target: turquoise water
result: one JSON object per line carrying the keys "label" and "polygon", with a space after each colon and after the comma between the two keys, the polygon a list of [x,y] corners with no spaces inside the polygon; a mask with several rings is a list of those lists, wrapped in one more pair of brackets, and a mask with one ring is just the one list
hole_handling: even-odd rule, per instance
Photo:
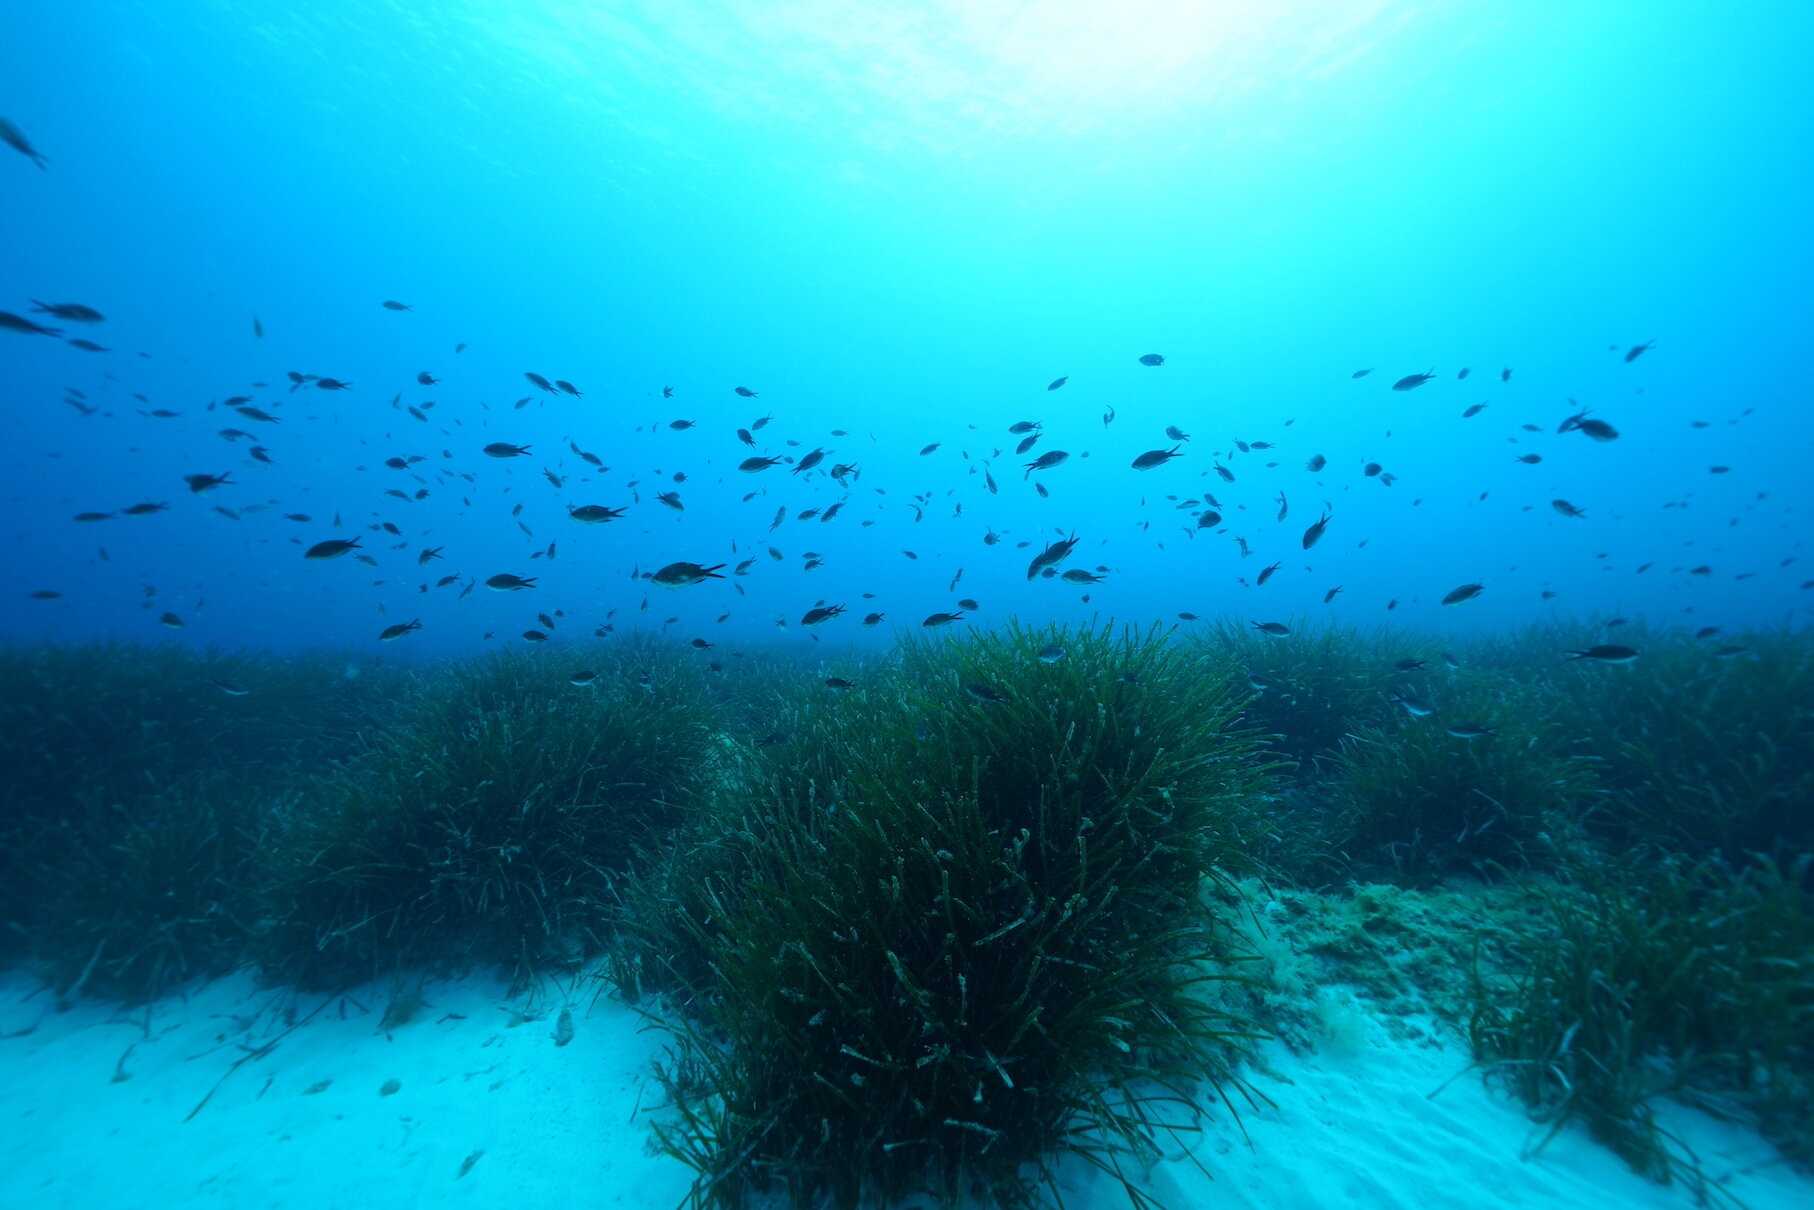
{"label": "turquoise water", "polygon": [[[390,621],[423,621],[395,651],[465,652],[525,629],[521,600],[420,584],[541,571],[536,601],[586,625],[642,620],[636,570],[762,556],[734,595],[718,584],[649,613],[716,642],[774,638],[815,602],[860,599],[906,626],[970,596],[989,618],[1223,616],[1498,629],[1536,620],[1622,615],[1696,627],[1804,621],[1807,420],[1796,366],[1808,323],[1810,113],[1793,86],[1810,17],[1798,6],[1528,5],[956,5],[210,4],[14,7],[0,37],[4,113],[49,163],[6,153],[3,310],[79,300],[106,322],[58,325],[111,351],[3,332],[14,433],[5,454],[12,518],[4,633],[30,643],[104,636],[221,645],[366,647]],[[1019,544],[1077,530],[1080,565],[1112,569],[1086,605],[1072,586],[1026,582]],[[862,470],[846,491],[823,476],[736,472],[746,454],[795,457],[817,446]],[[305,545],[359,535],[380,566],[303,563]],[[1192,435],[1177,462],[1141,475],[1129,466],[1173,425]],[[1607,444],[1555,432],[1575,399],[1620,433]],[[1036,496],[1020,464],[1052,448],[1071,454]],[[564,504],[630,506],[615,525],[576,527]],[[144,501],[171,510],[80,526],[69,518]],[[288,370],[351,381],[348,392],[289,391]],[[1208,491],[1223,505],[1213,530],[1173,506]],[[219,402],[244,393],[282,423],[244,422]],[[500,464],[479,452],[496,439],[531,446],[532,456]],[[194,496],[182,475],[231,472],[233,486]],[[832,524],[768,522],[845,499]],[[1031,456],[1013,456],[1016,420],[1045,425]],[[584,398],[541,393],[523,371],[573,381]],[[1334,519],[1312,557],[1300,534],[1324,510]],[[653,503],[680,471],[684,516]],[[1470,581],[1486,590],[1460,610],[1437,601]],[[771,413],[753,451],[733,431]],[[59,401],[69,387],[100,411],[87,416]],[[1434,380],[1402,394],[1391,383],[1429,369]],[[824,636],[860,640],[853,615]]]}

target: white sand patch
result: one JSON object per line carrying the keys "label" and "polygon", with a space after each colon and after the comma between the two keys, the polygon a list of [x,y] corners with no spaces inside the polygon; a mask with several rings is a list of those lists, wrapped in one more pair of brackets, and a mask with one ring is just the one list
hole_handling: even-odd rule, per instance
{"label": "white sand patch", "polygon": [[[1262,1210],[1436,1210],[1490,1207],[1575,1208],[1582,1210],[1686,1210],[1696,1203],[1685,1186],[1660,1186],[1637,1175],[1617,1156],[1577,1128],[1566,1129],[1534,1158],[1523,1154],[1541,1136],[1518,1103],[1470,1073],[1448,1082],[1469,1063],[1465,1045],[1430,1021],[1416,1022],[1421,1038],[1393,1038],[1378,1018],[1366,1017],[1363,1038],[1301,1057],[1274,1043],[1264,1048],[1251,1082],[1275,1104],[1241,1114],[1249,1144],[1225,1115],[1200,1137],[1181,1136],[1211,1175],[1207,1178],[1174,1147],[1144,1187],[1173,1210],[1208,1206]],[[1765,1139],[1702,1114],[1682,1108],[1658,1116],[1699,1155],[1704,1171],[1755,1210],[1801,1210],[1814,1204],[1814,1180],[1795,1174]],[[1117,1184],[1079,1171],[1075,1188],[1088,1191],[1091,1210],[1127,1204]]]}
{"label": "white sand patch", "polygon": [[[153,1006],[147,1017],[89,1003],[59,1015],[23,975],[0,976],[0,1036],[36,1024],[33,1033],[0,1041],[0,1205],[93,1210],[174,1206],[355,1207],[558,1205],[676,1207],[692,1175],[681,1164],[648,1153],[648,1112],[662,1097],[647,1072],[662,1043],[631,1010],[584,990],[572,1003],[576,1035],[565,1048],[554,1044],[560,993],[543,994],[543,1019],[512,1028],[503,987],[486,977],[428,985],[419,1019],[386,1035],[377,1029],[389,990],[362,988],[363,1012],[337,998],[259,989],[246,977],[224,979]],[[1467,1062],[1454,1040],[1394,1039],[1377,1019],[1363,1017],[1345,1046],[1303,1058],[1269,1045],[1252,1080],[1277,1104],[1243,1115],[1251,1148],[1225,1116],[1192,1143],[1213,1181],[1176,1153],[1146,1176],[1145,1187],[1175,1210],[1206,1206],[1301,1210],[1347,1207],[1579,1207],[1585,1210],[1692,1207],[1687,1190],[1650,1184],[1579,1130],[1566,1131],[1534,1160],[1522,1156],[1533,1130],[1518,1106],[1470,1074],[1428,1097]],[[1669,1113],[1667,1124],[1695,1148],[1707,1171],[1755,1210],[1814,1206],[1814,1181],[1795,1175],[1757,1135],[1685,1110]],[[1120,1188],[1076,1165],[1065,1166],[1066,1202],[1086,1210],[1126,1206]],[[328,1005],[285,1037],[284,1005],[302,1014]],[[276,1039],[276,1046],[227,1075],[235,1060]],[[184,1120],[225,1074],[227,1078],[193,1120]],[[124,1082],[114,1082],[117,1061],[129,1045]],[[463,1178],[463,1161],[482,1152]]]}
{"label": "white sand patch", "polygon": [[[259,989],[243,975],[224,979],[151,1007],[147,1040],[144,1013],[85,1003],[61,1015],[21,975],[0,978],[0,1036],[37,1022],[32,1034],[0,1043],[0,1205],[43,1209],[177,1206],[307,1208],[501,1205],[674,1207],[689,1187],[690,1173],[678,1163],[648,1155],[646,1121],[629,1121],[639,1097],[662,1099],[647,1074],[661,1044],[629,1009],[584,990],[573,1005],[575,1032],[570,1045],[557,1047],[553,1036],[562,1002],[556,992],[543,995],[544,1018],[510,1029],[503,986],[485,977],[427,985],[419,1019],[386,1035],[378,1031],[389,989],[364,988],[355,993],[367,1014],[335,997]],[[184,1120],[239,1057],[284,1032],[283,1006],[293,1002],[300,1017],[326,1002],[329,1006],[229,1076],[193,1120]],[[125,1082],[115,1083],[116,1062],[129,1045]],[[392,1078],[401,1085],[392,1096],[379,1091]],[[250,1030],[233,1021],[258,1014]],[[462,1163],[482,1151],[464,1178]]]}

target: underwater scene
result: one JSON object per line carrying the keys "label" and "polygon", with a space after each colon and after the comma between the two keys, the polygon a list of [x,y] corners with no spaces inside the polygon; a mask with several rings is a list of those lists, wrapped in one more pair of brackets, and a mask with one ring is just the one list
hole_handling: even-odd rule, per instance
{"label": "underwater scene", "polygon": [[0,1204],[19,1207],[1300,1208],[1814,1206],[1814,423],[1805,364],[1814,318],[1814,119],[1804,75],[1814,10],[1800,4],[1456,3],[1445,0],[318,0],[21,0],[0,10],[0,469],[7,511],[0,645]]}

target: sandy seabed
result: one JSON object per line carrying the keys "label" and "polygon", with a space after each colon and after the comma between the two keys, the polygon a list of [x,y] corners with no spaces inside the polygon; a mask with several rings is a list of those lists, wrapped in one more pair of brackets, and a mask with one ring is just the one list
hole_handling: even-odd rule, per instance
{"label": "sandy seabed", "polygon": [[[649,1071],[664,1049],[661,1032],[583,979],[570,999],[551,984],[537,996],[510,998],[497,980],[479,976],[426,984],[426,1004],[408,1025],[382,1030],[388,987],[331,996],[261,988],[247,975],[228,976],[136,1010],[89,1002],[58,1013],[48,992],[21,972],[0,978],[0,1205],[37,1210],[182,1207],[630,1206],[666,1210],[685,1201],[691,1172],[651,1150],[649,1120],[663,1098]],[[1431,1021],[1409,1030],[1361,1011],[1350,1038],[1307,1055],[1268,1043],[1247,1075],[1272,1104],[1214,1120],[1202,1136],[1183,1135],[1208,1177],[1175,1144],[1142,1185],[1170,1208],[1579,1207],[1585,1210],[1694,1206],[1688,1189],[1651,1184],[1578,1129],[1567,1129],[1534,1159],[1524,1155],[1536,1132],[1519,1105],[1468,1073],[1465,1044]],[[1709,1177],[1754,1210],[1814,1207],[1814,1181],[1795,1172],[1755,1133],[1678,1106],[1665,1108],[1664,1124],[1693,1148]],[[1060,1169],[1066,1205],[1088,1210],[1127,1206],[1122,1189],[1081,1164]],[[561,1009],[572,1011],[572,1039],[557,1045]]]}

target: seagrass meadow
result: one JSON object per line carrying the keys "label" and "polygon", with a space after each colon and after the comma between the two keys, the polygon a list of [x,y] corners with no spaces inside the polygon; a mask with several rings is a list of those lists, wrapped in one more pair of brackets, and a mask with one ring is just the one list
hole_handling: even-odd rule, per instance
{"label": "seagrass meadow", "polygon": [[517,996],[559,982],[576,1002],[619,1001],[666,1038],[641,1131],[692,1176],[689,1199],[703,1205],[1063,1202],[1062,1166],[1086,1164],[1145,1206],[1150,1165],[1203,1132],[1271,1104],[1260,1045],[1333,1046],[1331,986],[1385,1020],[1450,1030],[1473,1054],[1468,1076],[1529,1107],[1534,1151],[1559,1131],[1583,1129],[1649,1180],[1726,1198],[1657,1107],[1683,1103],[1756,1128],[1790,1168],[1814,1162],[1814,640],[1788,631],[1747,635],[1745,659],[1668,632],[1646,634],[1642,661],[1591,668],[1556,656],[1588,639],[1563,627],[1440,647],[1442,657],[1407,670],[1404,653],[1439,649],[1401,634],[1008,625],[803,660],[776,650],[723,661],[657,637],[365,670],[341,657],[230,656],[125,644],[7,650],[0,658],[0,757],[9,773],[0,824],[4,957],[59,1008],[104,1001],[128,1016],[236,970],[292,995],[381,993],[384,1031],[410,1026],[436,982],[487,975]]}
{"label": "seagrass meadow", "polygon": [[1814,1205],[1814,417],[1804,361],[1814,323],[1814,3],[1357,0],[17,0],[0,6],[0,1206],[50,1210],[566,1210],[1803,1210]]}

